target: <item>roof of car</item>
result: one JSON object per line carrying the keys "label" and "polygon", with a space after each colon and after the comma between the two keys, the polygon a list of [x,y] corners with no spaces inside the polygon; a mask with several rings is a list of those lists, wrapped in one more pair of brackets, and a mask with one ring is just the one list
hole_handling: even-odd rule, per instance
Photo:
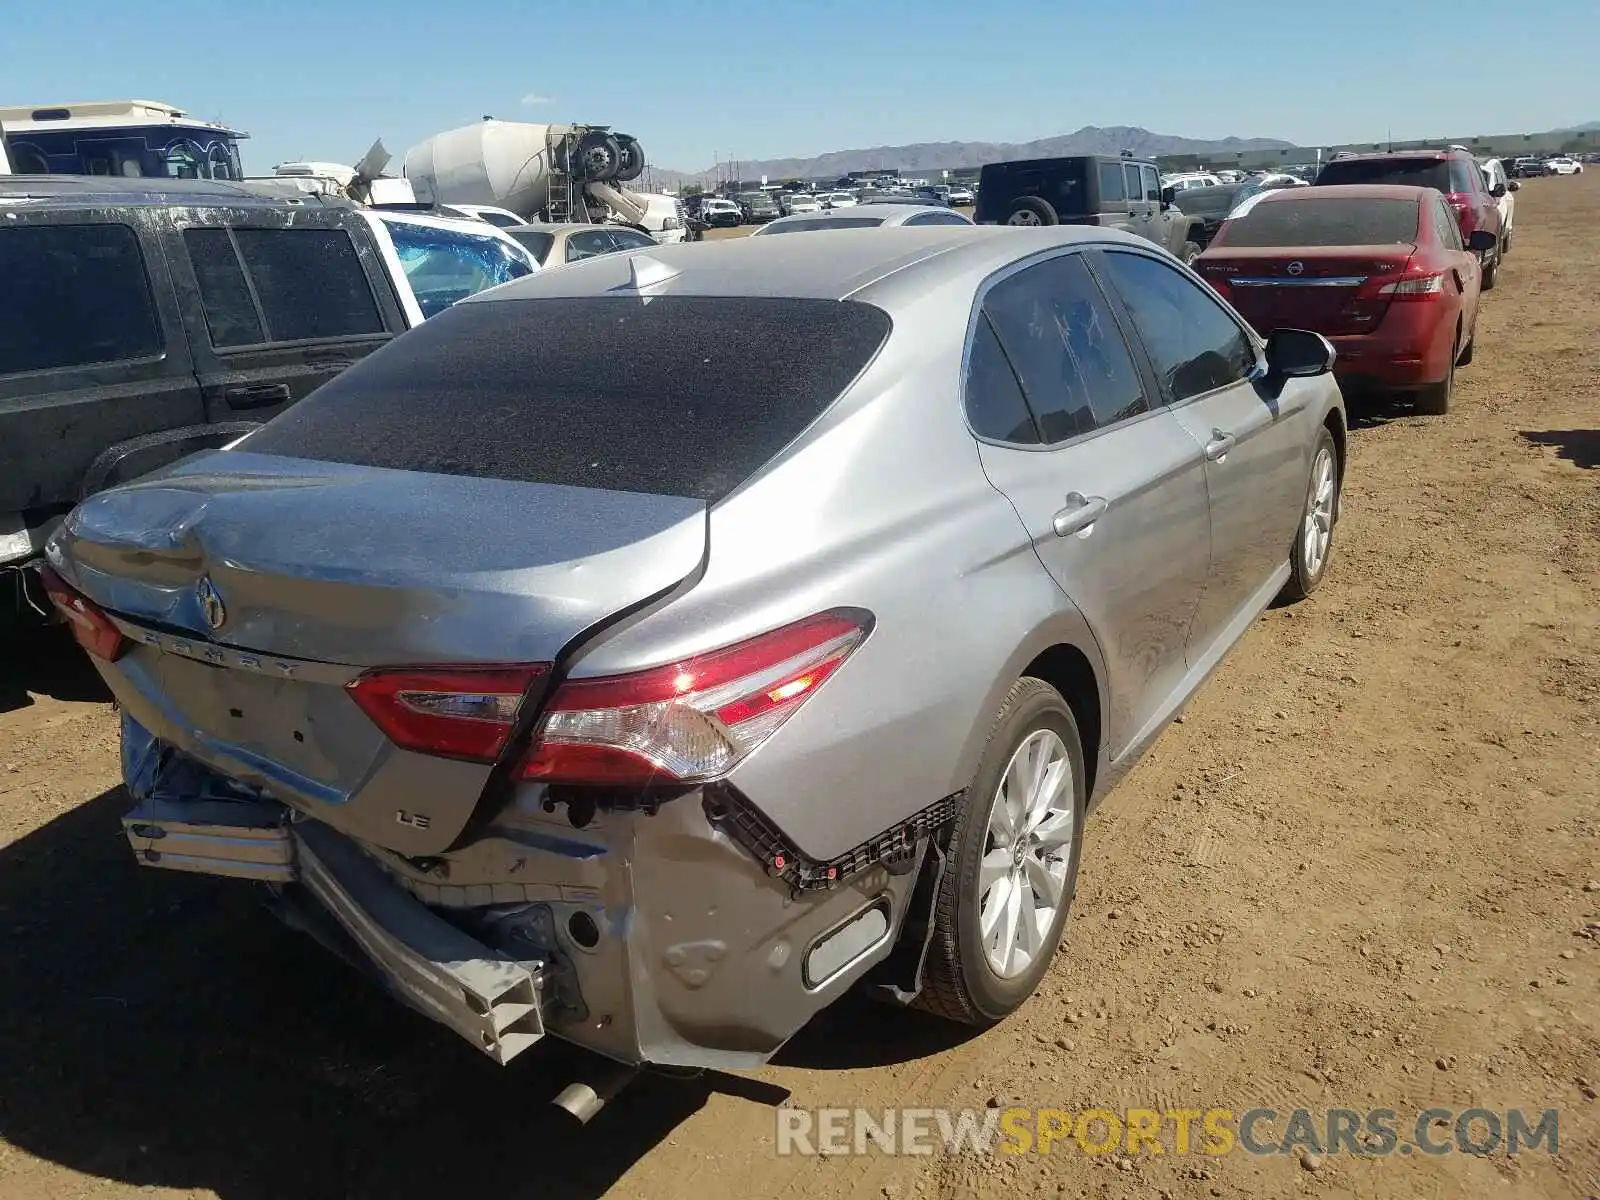
{"label": "roof of car", "polygon": [[1313,187],[1276,189],[1261,192],[1261,202],[1277,202],[1287,199],[1305,200],[1346,199],[1377,199],[1420,200],[1423,194],[1436,189],[1405,185],[1373,184],[1351,184],[1347,185],[1318,185]]}
{"label": "roof of car", "polygon": [[574,232],[582,230],[624,228],[613,224],[569,222],[530,222],[515,226],[501,227],[503,232],[512,235],[520,233],[541,233],[556,234]]}
{"label": "roof of car", "polygon": [[1445,149],[1414,149],[1412,150],[1380,151],[1343,154],[1327,162],[1324,166],[1337,162],[1380,159],[1442,159],[1454,154],[1467,154],[1470,158],[1470,151]]}
{"label": "roof of car", "polygon": [[212,203],[234,206],[280,206],[288,203],[309,207],[352,208],[350,201],[298,191],[275,191],[269,187],[230,181],[198,179],[162,179],[146,177],[51,175],[0,175],[0,199],[38,201],[29,207],[56,205],[80,207],[89,202],[118,205],[145,204],[151,205]]}
{"label": "roof of car", "polygon": [[[886,220],[896,217],[905,217],[925,212],[947,214],[955,211],[948,206],[919,203],[887,202],[863,202],[856,205],[840,209],[828,209],[813,215],[808,214],[804,219],[808,221],[821,221],[836,220],[847,221],[858,220],[863,217],[875,217]],[[788,222],[795,218],[783,217],[773,222],[768,228]]]}
{"label": "roof of car", "polygon": [[841,299],[914,268],[921,283],[938,284],[941,273],[990,272],[1032,253],[1077,243],[1114,242],[1156,250],[1149,241],[1113,229],[1067,225],[1031,228],[1004,226],[938,225],[840,229],[818,238],[750,237],[660,246],[626,255],[598,256],[561,271],[526,277],[461,303],[589,296],[634,291],[636,277],[647,296],[668,294]]}

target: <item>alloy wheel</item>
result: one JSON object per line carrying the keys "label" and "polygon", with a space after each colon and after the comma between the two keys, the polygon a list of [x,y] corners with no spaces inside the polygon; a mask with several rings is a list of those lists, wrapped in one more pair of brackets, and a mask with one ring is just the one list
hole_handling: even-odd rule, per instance
{"label": "alloy wheel", "polygon": [[1331,540],[1336,488],[1336,476],[1333,453],[1324,446],[1318,454],[1313,465],[1311,495],[1305,516],[1302,543],[1303,563],[1307,577],[1314,579],[1319,575],[1326,561]]}
{"label": "alloy wheel", "polygon": [[978,874],[979,930],[987,963],[999,978],[1008,979],[1023,974],[1047,948],[1046,942],[1066,897],[1066,878],[1076,822],[1075,795],[1072,762],[1062,738],[1051,729],[1037,729],[1026,737],[1013,754],[992,799]]}

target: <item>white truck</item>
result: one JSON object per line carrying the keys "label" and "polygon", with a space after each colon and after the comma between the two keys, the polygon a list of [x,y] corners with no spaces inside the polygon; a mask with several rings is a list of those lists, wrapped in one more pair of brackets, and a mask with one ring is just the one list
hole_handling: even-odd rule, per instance
{"label": "white truck", "polygon": [[411,148],[405,155],[403,173],[421,202],[498,206],[513,211],[529,221],[615,223],[639,228],[664,244],[684,239],[685,217],[674,197],[636,191],[626,186],[642,174],[646,162],[638,140],[604,126],[513,122],[491,119],[438,134]]}

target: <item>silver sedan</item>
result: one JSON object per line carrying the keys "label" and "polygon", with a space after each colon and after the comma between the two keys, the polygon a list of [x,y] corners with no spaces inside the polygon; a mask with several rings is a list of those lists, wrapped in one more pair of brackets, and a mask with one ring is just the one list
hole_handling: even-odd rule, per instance
{"label": "silver sedan", "polygon": [[883,203],[868,203],[849,208],[834,208],[782,217],[759,228],[752,236],[758,236],[807,231],[855,229],[904,226],[955,225],[972,226],[973,222],[964,215],[947,207],[915,204]]}
{"label": "silver sedan", "polygon": [[1143,240],[1100,228],[946,227],[844,230],[824,239],[758,237],[605,256],[514,282],[458,304],[358,363],[241,442],[84,501],[48,546],[48,589],[119,700],[129,795],[128,838],[142,864],[269,881],[279,908],[369,962],[392,991],[502,1063],[552,1033],[625,1065],[754,1066],[855,984],[975,1026],[999,1021],[1024,1003],[1048,970],[1074,894],[1085,822],[1272,600],[1309,595],[1327,572],[1345,462],[1346,418],[1323,337],[1284,329],[1265,342],[1193,274]]}

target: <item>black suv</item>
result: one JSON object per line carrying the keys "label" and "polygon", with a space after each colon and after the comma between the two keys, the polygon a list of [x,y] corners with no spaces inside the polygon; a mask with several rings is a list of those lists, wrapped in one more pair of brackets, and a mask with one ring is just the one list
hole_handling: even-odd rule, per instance
{"label": "black suv", "polygon": [[57,522],[80,498],[158,469],[196,450],[220,446],[245,434],[408,327],[369,227],[349,203],[306,196],[291,200],[225,182],[50,176],[0,176],[0,278],[27,284],[0,288],[0,610],[25,598],[30,566]]}
{"label": "black suv", "polygon": [[987,164],[981,170],[975,216],[978,224],[1046,225],[1065,224],[1095,225],[1123,230],[1155,242],[1187,263],[1198,257],[1201,247],[1193,236],[1197,222],[1174,207],[1174,193],[1161,185],[1159,172],[1154,162],[1125,157],[1091,155],[1049,159],[1017,160]]}

